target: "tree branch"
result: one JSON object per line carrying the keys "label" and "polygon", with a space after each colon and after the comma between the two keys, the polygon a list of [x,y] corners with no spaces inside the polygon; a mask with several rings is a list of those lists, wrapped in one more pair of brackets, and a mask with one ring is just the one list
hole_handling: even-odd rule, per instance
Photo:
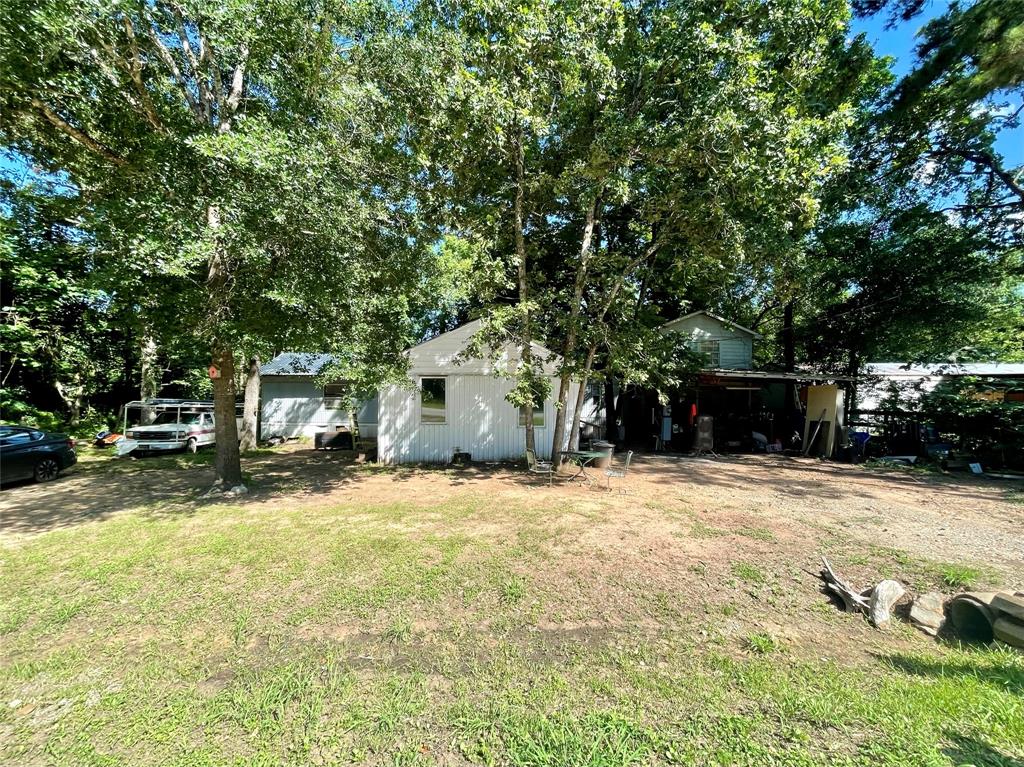
{"label": "tree branch", "polygon": [[217,107],[218,117],[222,116],[226,108],[222,85],[221,73],[214,49],[205,38],[205,37],[199,29],[200,41],[200,62],[208,64],[211,75],[211,85],[213,93],[213,97]]}
{"label": "tree branch", "polygon": [[111,149],[82,130],[74,126],[65,120],[40,99],[32,97],[30,103],[49,123],[60,131],[91,151],[117,166],[123,166],[128,164],[126,159],[117,154]]}
{"label": "tree branch", "polygon": [[[213,100],[205,78],[200,68],[199,60],[193,51],[188,34],[187,25],[181,7],[176,3],[171,3],[171,8],[178,25],[182,47],[192,71],[199,92],[202,108],[207,122],[212,121],[213,115]],[[204,41],[200,32],[201,49],[205,47]],[[198,23],[195,24],[198,30]]]}
{"label": "tree branch", "polygon": [[960,204],[946,207],[939,210],[940,213],[946,212],[968,210],[994,210],[1020,207],[1020,203],[1016,201],[1012,201],[989,203],[977,203],[979,204],[968,203]]}
{"label": "tree branch", "polygon": [[928,154],[935,157],[958,157],[987,169],[996,177],[1024,204],[1024,188],[1010,172],[1004,168],[991,153],[977,150],[964,150],[953,148],[934,149]]}
{"label": "tree branch", "polygon": [[163,125],[157,113],[149,93],[144,84],[141,77],[142,65],[142,57],[138,46],[133,24],[128,17],[124,15],[123,22],[131,56],[131,61],[128,67],[129,75],[138,94],[144,115],[152,128],[158,131],[163,131]]}
{"label": "tree branch", "polygon": [[767,302],[759,312],[750,327],[756,331],[758,327],[768,314],[777,308],[782,304],[777,300]]}
{"label": "tree branch", "polygon": [[231,90],[227,98],[226,103],[228,113],[225,117],[228,122],[233,118],[241,102],[244,91],[244,74],[249,52],[248,46],[244,43],[241,43],[239,51],[239,59],[236,65],[233,73]]}
{"label": "tree branch", "polygon": [[655,254],[660,249],[661,243],[659,240],[654,240],[641,254],[628,262],[626,266],[618,276],[611,289],[603,306],[597,321],[602,322],[610,309],[619,291],[627,278],[635,268]]}
{"label": "tree branch", "polygon": [[182,74],[173,55],[160,38],[160,33],[154,22],[147,26],[147,33],[156,48],[158,54],[180,87],[194,117],[199,124],[206,125],[202,108],[190,89],[188,82]]}

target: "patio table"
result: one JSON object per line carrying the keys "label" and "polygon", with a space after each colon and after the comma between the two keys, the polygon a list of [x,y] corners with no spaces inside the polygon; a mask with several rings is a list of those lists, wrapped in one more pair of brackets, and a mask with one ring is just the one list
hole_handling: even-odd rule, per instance
{"label": "patio table", "polygon": [[571,462],[577,466],[577,472],[567,479],[571,482],[577,479],[590,485],[593,481],[592,477],[586,472],[586,467],[595,461],[606,456],[607,451],[565,451],[562,455],[565,460]]}

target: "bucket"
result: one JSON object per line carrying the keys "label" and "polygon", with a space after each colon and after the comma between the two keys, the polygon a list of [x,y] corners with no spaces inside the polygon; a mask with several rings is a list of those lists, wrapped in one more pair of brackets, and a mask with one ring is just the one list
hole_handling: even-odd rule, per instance
{"label": "bucket", "polygon": [[601,440],[591,442],[593,451],[600,451],[605,453],[605,456],[594,460],[592,464],[596,469],[607,469],[611,464],[615,446],[613,443]]}

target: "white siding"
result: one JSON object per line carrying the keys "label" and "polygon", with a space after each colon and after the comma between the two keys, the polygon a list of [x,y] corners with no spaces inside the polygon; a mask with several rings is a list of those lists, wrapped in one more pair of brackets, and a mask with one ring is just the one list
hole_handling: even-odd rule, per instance
{"label": "white siding", "polygon": [[[312,436],[317,432],[334,429],[338,425],[349,425],[349,416],[346,410],[325,408],[322,388],[315,386],[309,377],[264,376],[261,381],[261,439],[276,436],[294,437],[303,436]],[[362,403],[357,415],[361,436],[374,437],[377,433],[377,397]]]}
{"label": "white siding", "polygon": [[719,367],[723,369],[743,370],[752,368],[752,336],[746,332],[737,329],[706,314],[697,314],[665,325],[665,331],[677,334],[685,338],[687,342],[702,341],[718,341],[720,353]]}
{"label": "white siding", "polygon": [[[471,454],[473,460],[521,459],[525,452],[525,428],[518,426],[518,410],[505,399],[513,384],[509,379],[486,375],[469,375],[454,372],[449,367],[446,379],[446,424],[420,424],[420,405],[418,383],[419,375],[436,375],[435,370],[415,371],[416,388],[386,387],[379,395],[378,459],[385,463],[449,463],[456,447]],[[554,400],[559,382],[552,378],[552,395],[544,405],[545,427],[534,427],[538,457],[549,457],[555,417]],[[570,416],[578,386],[573,386],[568,405]]]}

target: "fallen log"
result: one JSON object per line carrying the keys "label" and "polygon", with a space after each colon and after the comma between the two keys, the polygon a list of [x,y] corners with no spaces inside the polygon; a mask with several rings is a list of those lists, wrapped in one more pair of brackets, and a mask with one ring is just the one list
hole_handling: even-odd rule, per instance
{"label": "fallen log", "polygon": [[840,578],[833,569],[824,554],[821,558],[823,565],[820,576],[829,590],[843,601],[845,612],[854,612],[869,613],[870,609],[869,601],[861,594]]}
{"label": "fallen log", "polygon": [[894,580],[883,580],[875,586],[870,595],[869,610],[869,619],[876,628],[882,629],[887,628],[890,623],[892,606],[906,593],[903,585]]}

